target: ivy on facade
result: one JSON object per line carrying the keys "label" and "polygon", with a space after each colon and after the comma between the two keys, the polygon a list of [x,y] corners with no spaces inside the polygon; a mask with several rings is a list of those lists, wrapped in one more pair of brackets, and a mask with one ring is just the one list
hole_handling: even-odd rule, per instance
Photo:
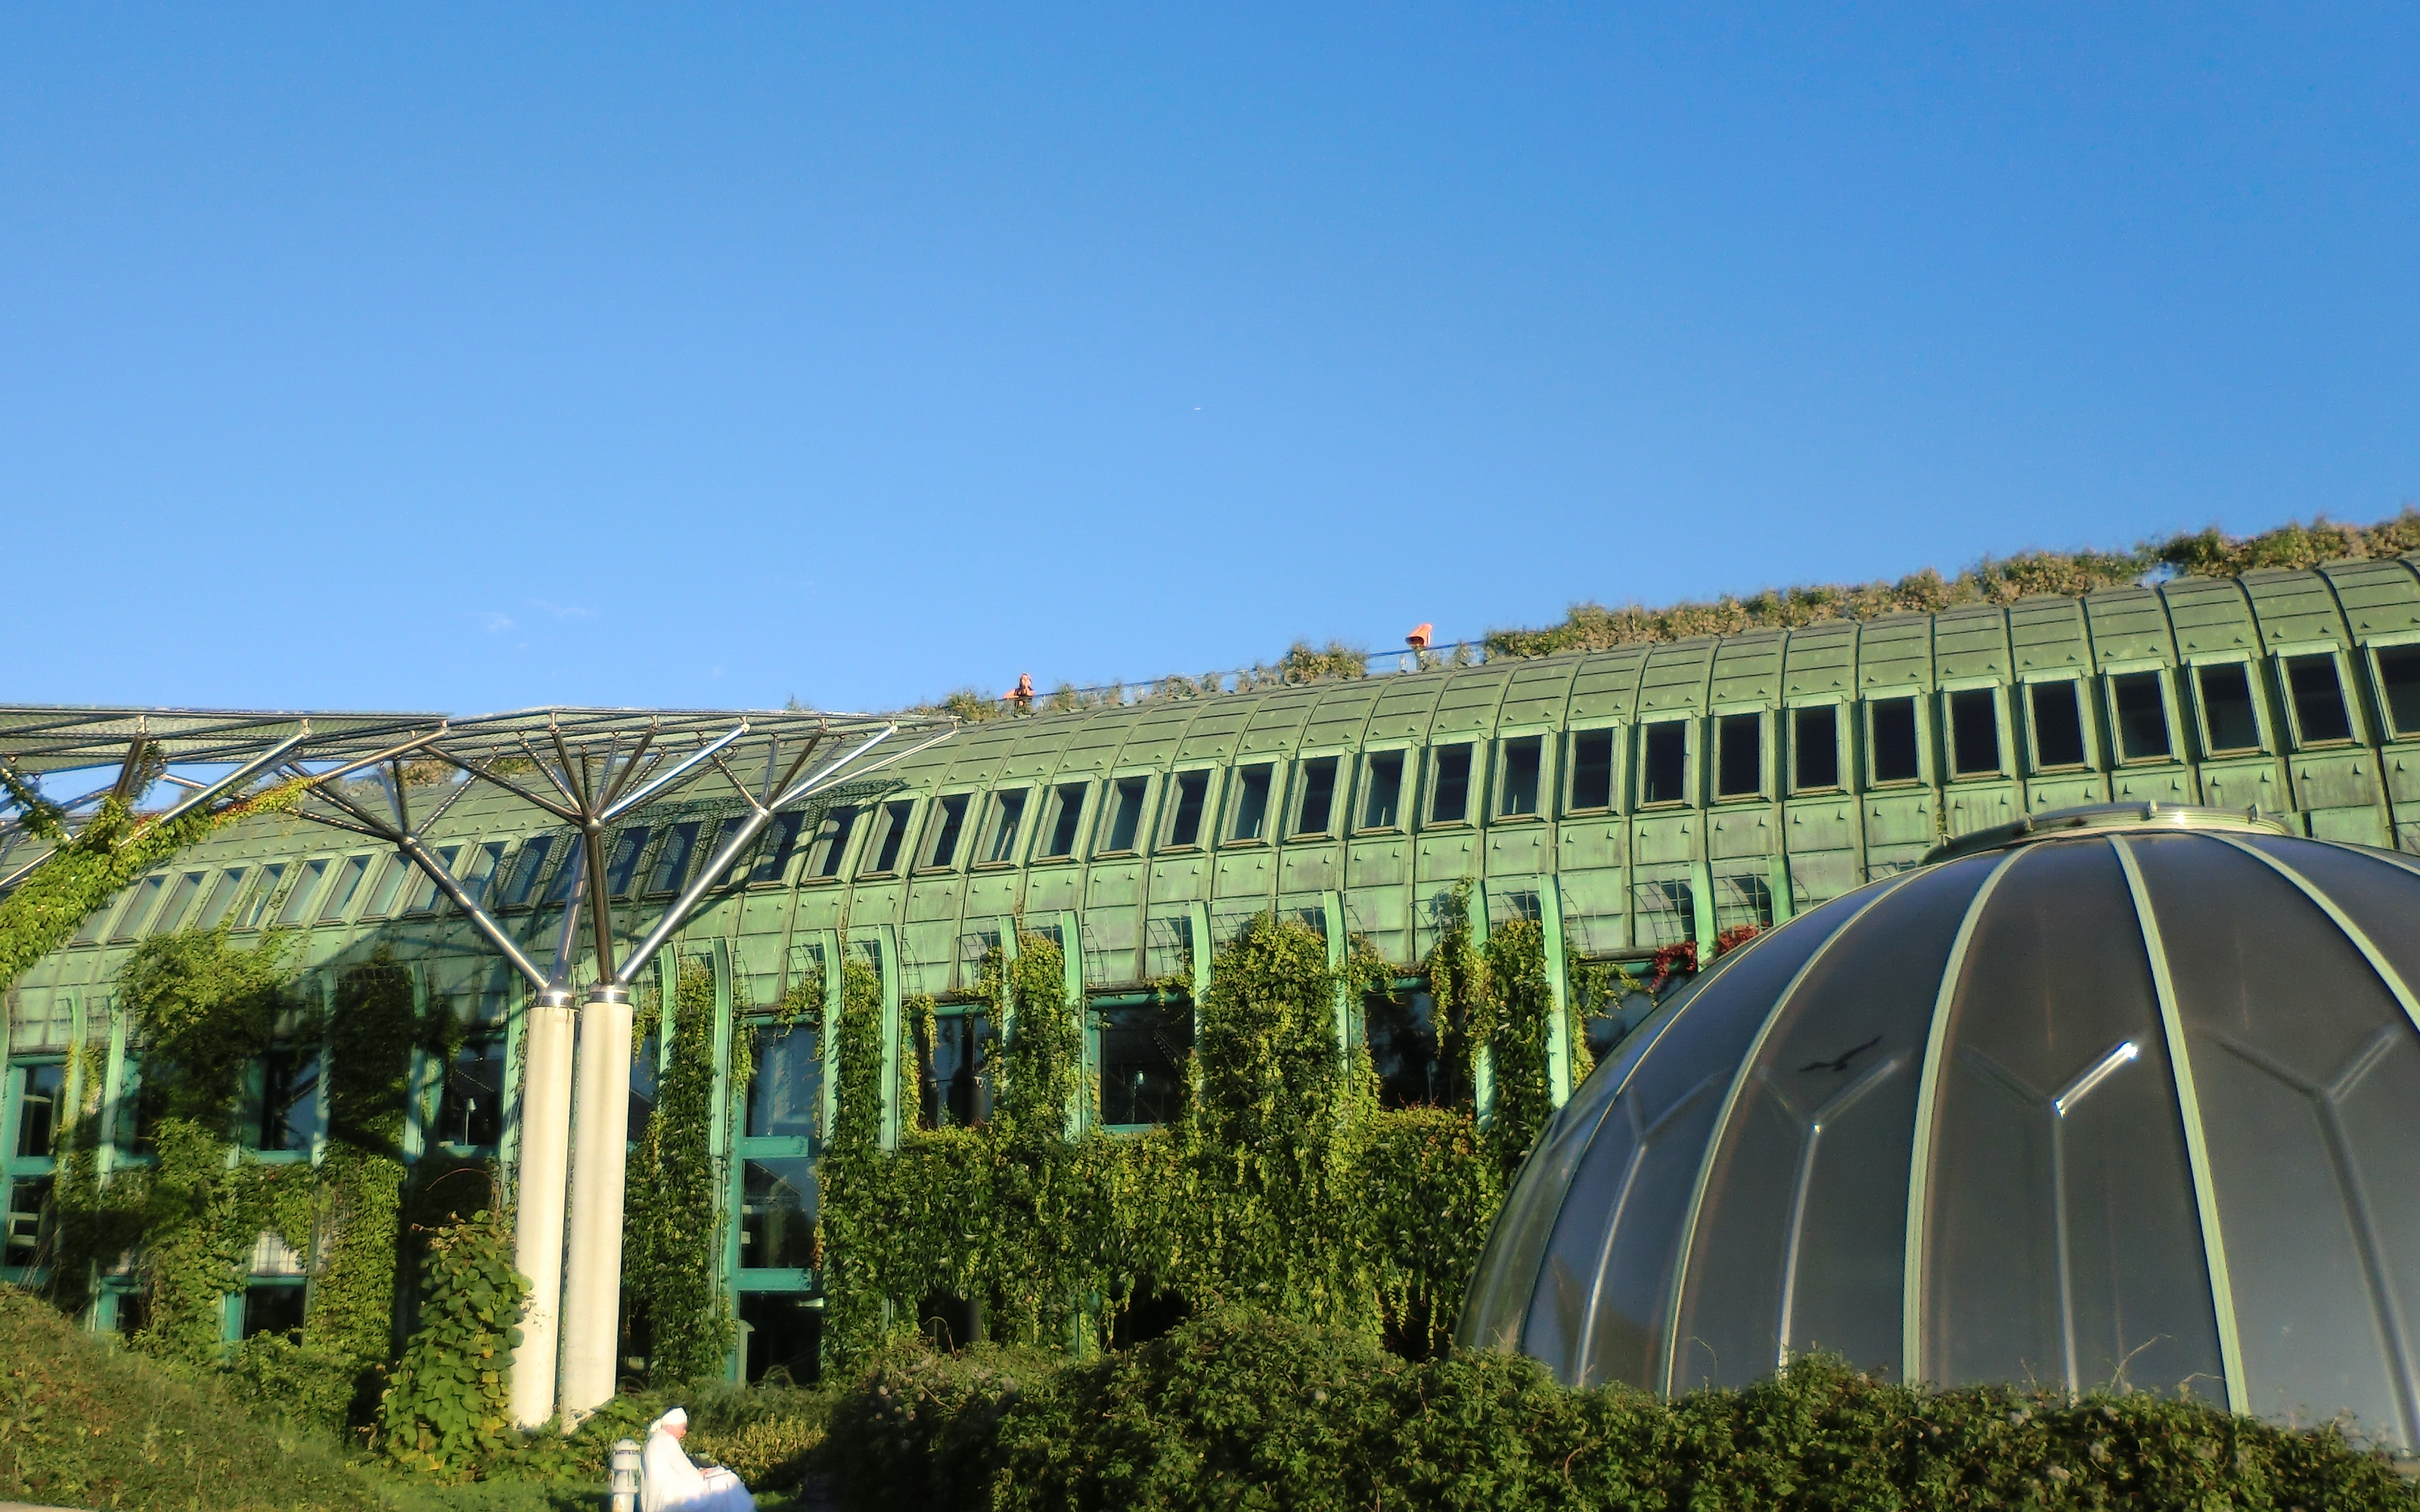
{"label": "ivy on facade", "polygon": [[[716,991],[713,971],[701,962],[684,963],[675,981],[670,1053],[648,1122],[627,1171],[623,1279],[625,1304],[644,1325],[648,1380],[659,1387],[719,1377],[736,1336],[731,1304],[722,1282],[723,1180],[714,1156]],[[734,1103],[739,1103],[747,1084],[747,1035],[735,1034]]]}

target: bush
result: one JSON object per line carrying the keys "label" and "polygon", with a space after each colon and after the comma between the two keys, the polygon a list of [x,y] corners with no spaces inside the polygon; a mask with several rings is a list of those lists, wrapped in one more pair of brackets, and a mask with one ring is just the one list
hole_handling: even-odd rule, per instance
{"label": "bush", "polygon": [[231,1355],[227,1367],[230,1380],[251,1399],[266,1402],[297,1420],[336,1432],[345,1429],[357,1395],[362,1370],[351,1353],[306,1339],[299,1343],[284,1335],[263,1334],[245,1340]]}
{"label": "bush", "polygon": [[2294,1431],[2200,1404],[2137,1394],[2073,1398],[1991,1386],[1935,1392],[1883,1382],[1826,1358],[1807,1359],[1748,1389],[1699,1391],[1669,1403],[1626,1388],[1567,1391],[1532,1361],[1478,1352],[1418,1364],[1387,1354],[1358,1335],[1232,1311],[1202,1318],[1140,1348],[1054,1370],[976,1352],[957,1359],[913,1350],[887,1356],[834,1406],[827,1454],[848,1504],[1028,1511],[1110,1508],[1147,1512],[1409,1507],[1515,1509],[1950,1508],[2006,1505],[2169,1508],[2420,1508],[2420,1498],[2382,1454],[2358,1449],[2335,1427]]}

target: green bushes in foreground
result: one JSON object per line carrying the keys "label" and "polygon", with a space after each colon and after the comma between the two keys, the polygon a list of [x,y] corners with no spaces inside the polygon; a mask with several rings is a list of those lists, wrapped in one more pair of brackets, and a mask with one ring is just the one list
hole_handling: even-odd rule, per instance
{"label": "green bushes in foreground", "polygon": [[2138,1395],[2068,1397],[1997,1388],[1931,1392],[1880,1382],[1828,1360],[1811,1359],[1746,1390],[1704,1390],[1669,1403],[1626,1389],[1566,1391],[1530,1361],[1468,1352],[1415,1365],[1344,1334],[1232,1312],[1198,1320],[1139,1349],[1054,1369],[1046,1361],[977,1352],[954,1358],[913,1350],[885,1355],[834,1408],[825,1455],[847,1504],[1028,1512],[1073,1509],[1581,1508],[1952,1508],[1995,1506],[2333,1509],[2420,1507],[2420,1498],[2382,1455],[2359,1449],[2333,1428],[2296,1432],[2200,1405]]}

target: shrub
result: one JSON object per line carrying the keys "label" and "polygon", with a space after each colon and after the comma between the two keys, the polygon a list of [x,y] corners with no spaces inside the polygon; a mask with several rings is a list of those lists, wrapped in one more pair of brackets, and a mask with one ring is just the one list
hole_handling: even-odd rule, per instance
{"label": "shrub", "polygon": [[850,1505],[912,1505],[938,1508],[984,1506],[1001,1419],[1035,1381],[1047,1381],[1059,1357],[1036,1351],[980,1348],[953,1356],[911,1341],[877,1354],[855,1384],[832,1408],[824,1459]]}

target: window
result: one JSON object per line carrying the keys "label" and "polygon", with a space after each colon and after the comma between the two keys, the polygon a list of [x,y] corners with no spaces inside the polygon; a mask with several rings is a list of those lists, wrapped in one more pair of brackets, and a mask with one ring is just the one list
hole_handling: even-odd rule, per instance
{"label": "window", "polygon": [[[531,900],[553,847],[555,836],[542,833],[524,842],[518,854],[509,877],[501,893],[502,907],[515,907],[524,905]],[[391,868],[390,875],[400,878],[400,868]],[[382,881],[381,889],[390,885]],[[373,908],[379,907],[374,897]]]}
{"label": "window", "polygon": [[325,924],[340,921],[348,911],[368,869],[371,859],[369,856],[354,856],[345,859],[319,912],[318,922]]}
{"label": "window", "polygon": [[158,1073],[147,1076],[145,1058],[129,1056],[119,1095],[115,1143],[132,1155],[149,1155],[156,1152],[158,1129],[165,1109],[165,1093],[169,1078],[164,1061],[154,1062]]}
{"label": "window", "polygon": [[494,882],[506,847],[506,842],[499,841],[481,843],[473,850],[467,867],[458,878],[464,892],[475,903],[484,903]]}
{"label": "window", "polygon": [[970,1127],[988,1121],[991,1110],[991,1062],[995,1047],[992,1026],[988,1016],[973,1012],[959,1012],[934,1016],[930,1042],[925,1042],[923,1027],[915,1029],[922,1066],[919,1116],[922,1128]]}
{"label": "window", "polygon": [[261,1151],[308,1153],[320,1128],[318,1090],[320,1072],[317,1047],[275,1046],[256,1064],[257,1092],[245,1111],[244,1132],[248,1148]]}
{"label": "window", "polygon": [[1080,823],[1088,783],[1073,783],[1057,786],[1052,795],[1053,812],[1050,820],[1047,846],[1043,853],[1044,857],[1065,857],[1073,855],[1079,834]]}
{"label": "window", "polygon": [[1961,777],[1999,773],[2002,769],[1995,691],[1985,687],[1955,691],[1948,695],[1952,774]]}
{"label": "window", "polygon": [[1370,754],[1366,760],[1366,786],[1360,829],[1391,829],[1399,826],[1404,759],[1402,751],[1381,751]]}
{"label": "window", "polygon": [[1435,1018],[1433,995],[1424,990],[1400,994],[1371,995],[1364,1002],[1364,1026],[1373,1070],[1378,1077],[1380,1104],[1388,1107],[1450,1106],[1458,1100],[1458,1085],[1446,1059]]}
{"label": "window", "polygon": [[149,933],[156,934],[173,933],[178,929],[194,898],[201,888],[206,873],[202,872],[188,872],[178,878]]}
{"label": "window", "polygon": [[755,1025],[753,1068],[746,1093],[743,1138],[794,1138],[814,1141],[819,1137],[823,1071],[817,1028],[806,1024],[783,1026],[767,1023]]}
{"label": "window", "polygon": [[120,916],[114,940],[123,942],[138,937],[143,921],[155,904],[167,881],[165,875],[153,875],[145,878],[137,885],[133,896]]}
{"label": "window", "polygon": [[927,867],[943,868],[953,865],[971,795],[961,794],[944,796],[937,803],[933,821],[935,830],[925,863]]}
{"label": "window", "polygon": [[1792,710],[1792,790],[1803,792],[1837,788],[1839,784],[1838,707],[1827,704]]}
{"label": "window", "polygon": [[369,889],[368,900],[360,916],[365,919],[384,918],[392,912],[404,884],[413,872],[411,863],[399,854],[391,854],[385,857],[376,879]]}
{"label": "window", "polygon": [[1571,808],[1575,810],[1609,809],[1612,804],[1614,731],[1597,730],[1576,733],[1572,739],[1572,777]]}
{"label": "window", "polygon": [[1190,846],[1199,843],[1202,823],[1210,774],[1204,770],[1177,774],[1177,799],[1171,825],[1169,842],[1171,846]]}
{"label": "window", "polygon": [[810,1385],[819,1381],[823,1309],[806,1294],[751,1290],[736,1297],[736,1307],[744,1338],[744,1377],[751,1385],[772,1380],[795,1385]]}
{"label": "window", "polygon": [[[450,905],[450,900],[445,899],[433,877],[425,877],[416,887],[414,900],[406,911],[411,914],[421,915],[442,910]],[[450,874],[462,847],[457,846],[441,847],[434,853],[438,867]]]}
{"label": "window", "polygon": [[292,928],[303,923],[324,875],[333,863],[331,859],[314,859],[305,863],[276,920],[278,928]]}
{"label": "window", "polygon": [[1716,755],[1716,797],[1725,798],[1760,795],[1764,789],[1761,735],[1763,717],[1756,714],[1735,714],[1719,717],[1715,721]]}
{"label": "window", "polygon": [[1917,780],[1921,775],[1916,702],[1912,697],[1878,701],[1869,705],[1870,758],[1873,782],[1885,783]]}
{"label": "window", "polygon": [[2086,756],[2077,684],[2070,681],[2034,683],[2027,687],[2026,695],[2036,768],[2042,769],[2080,766],[2086,764]]}
{"label": "window", "polygon": [[668,894],[677,892],[685,877],[694,855],[702,823],[697,820],[675,825],[666,831],[651,869],[646,890],[651,894]]}
{"label": "window", "polygon": [[53,1145],[64,1086],[66,1066],[58,1063],[15,1065],[9,1072],[15,1112],[15,1127],[8,1148],[14,1159],[46,1159],[54,1156]]}
{"label": "window", "polygon": [[854,806],[844,806],[828,811],[820,820],[811,845],[807,864],[807,874],[819,878],[832,878],[838,875],[858,811]]}
{"label": "window", "polygon": [[1008,863],[1015,859],[1016,845],[1027,799],[1027,791],[1020,789],[996,794],[991,804],[990,833],[981,859],[987,864]]}
{"label": "window", "polygon": [[248,872],[247,868],[234,867],[222,872],[210,889],[200,914],[195,922],[195,928],[206,931],[215,929],[231,913]]}
{"label": "window", "polygon": [[1502,812],[1505,816],[1535,815],[1539,812],[1543,737],[1528,736],[1508,741],[1505,746],[1505,764]]}
{"label": "window", "polygon": [[[748,876],[751,884],[778,883],[784,877],[806,816],[796,810],[779,814],[768,823],[755,850],[756,860]],[[903,813],[900,833],[904,834],[905,818]]]}
{"label": "window", "polygon": [[2195,674],[2208,749],[2212,753],[2257,750],[2262,747],[2247,667],[2241,662],[2200,666]]}
{"label": "window", "polygon": [[264,1335],[292,1336],[303,1326],[307,1285],[300,1280],[254,1278],[248,1281],[243,1296],[240,1330],[243,1339]]}
{"label": "window", "polygon": [[15,1269],[33,1268],[46,1261],[50,1226],[48,1214],[54,1178],[44,1176],[11,1180],[6,1182],[5,1243],[0,1243],[0,1266]]}
{"label": "window", "polygon": [[2112,691],[2116,711],[2120,760],[2129,761],[2167,758],[2171,751],[2160,674],[2152,671],[2112,677]]}
{"label": "window", "polygon": [[1106,850],[1114,853],[1133,852],[1138,846],[1149,779],[1141,776],[1117,779],[1112,785],[1112,808]]}
{"label": "window", "polygon": [[813,1165],[809,1159],[774,1159],[743,1160],[740,1222],[740,1267],[744,1269],[805,1269],[813,1263],[817,1191]]}
{"label": "window", "polygon": [[1435,780],[1431,817],[1432,824],[1466,823],[1473,748],[1467,744],[1439,748],[1435,754]]}
{"label": "window", "polygon": [[1111,1127],[1173,1123],[1180,1110],[1186,1081],[1184,1065],[1192,1049],[1192,1014],[1189,1005],[1152,1005],[1108,1008],[1097,1012],[1101,1119]]}
{"label": "window", "polygon": [[1680,721],[1663,721],[1642,728],[1641,803],[1650,805],[1685,802],[1686,798],[1686,725]]}
{"label": "window", "polygon": [[607,892],[610,897],[619,899],[628,896],[636,877],[642,856],[646,848],[651,831],[643,825],[624,829],[614,836],[606,869]]}
{"label": "window", "polygon": [[2300,740],[2304,745],[2350,740],[2353,734],[2333,654],[2321,654],[2287,658],[2286,668]]}
{"label": "window", "polygon": [[288,864],[281,862],[265,865],[256,872],[249,893],[238,910],[236,930],[251,930],[260,926],[278,893],[279,886],[288,870]]}
{"label": "window", "polygon": [[626,1118],[626,1139],[634,1146],[643,1139],[655,1109],[659,1092],[661,1059],[659,1032],[651,1029],[639,1041],[635,1049],[629,1076]]}
{"label": "window", "polygon": [[434,1132],[436,1141],[459,1148],[494,1147],[500,1140],[504,1076],[504,1045],[502,1040],[491,1038],[464,1041],[448,1069]]}
{"label": "window", "polygon": [[881,828],[870,872],[876,875],[896,872],[913,806],[912,801],[900,801],[884,805],[881,813]]}
{"label": "window", "polygon": [[1338,762],[1333,756],[1306,761],[1302,764],[1302,795],[1298,818],[1294,832],[1296,836],[1323,835],[1329,830],[1335,790]]}
{"label": "window", "polygon": [[1264,839],[1270,793],[1272,768],[1266,764],[1245,769],[1240,772],[1230,840],[1255,841]]}
{"label": "window", "polygon": [[2420,646],[2407,645],[2377,649],[2375,662],[2389,721],[2397,736],[2420,735]]}
{"label": "window", "polygon": [[565,856],[554,871],[542,900],[542,907],[567,903],[576,887],[584,891],[586,886],[583,875],[588,866],[587,849],[583,840],[575,836],[567,839]]}

